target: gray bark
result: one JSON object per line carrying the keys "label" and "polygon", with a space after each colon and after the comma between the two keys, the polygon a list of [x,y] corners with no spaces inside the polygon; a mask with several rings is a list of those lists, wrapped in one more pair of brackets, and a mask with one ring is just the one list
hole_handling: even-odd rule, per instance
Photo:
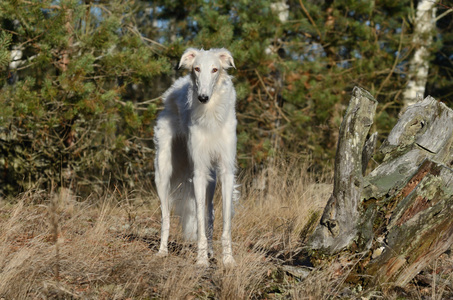
{"label": "gray bark", "polygon": [[[324,249],[328,252],[333,253],[342,249],[348,245],[356,236],[359,217],[358,206],[361,195],[363,179],[362,155],[366,137],[373,122],[377,102],[367,91],[356,87],[353,91],[351,100],[340,128],[340,133],[335,162],[335,168],[334,189],[325,209],[320,223],[316,228],[309,242],[312,249]],[[369,155],[365,155],[365,160],[368,161]]]}
{"label": "gray bark", "polygon": [[385,154],[384,162],[369,174],[363,192],[364,200],[372,197],[378,198],[390,192],[390,196],[404,186],[412,174],[415,173],[421,164],[427,157],[434,161],[444,163],[451,166],[451,161],[452,151],[451,147],[453,140],[453,111],[433,98],[429,96],[423,100],[407,108],[387,138],[381,146],[380,151]]}
{"label": "gray bark", "polygon": [[[325,209],[320,223],[310,239],[311,249],[321,249],[331,254],[348,248],[367,252],[357,271],[361,275],[366,274],[365,279],[370,283],[392,283],[398,285],[405,285],[413,278],[431,261],[448,249],[453,243],[453,161],[453,111],[444,104],[429,96],[423,100],[407,108],[379,150],[385,155],[383,162],[366,177],[362,176],[364,169],[361,163],[366,164],[370,155],[366,145],[362,151],[363,143],[373,116],[374,111],[364,119],[361,113],[351,114],[352,111],[359,111],[358,106],[368,107],[370,100],[366,97],[356,97],[366,94],[356,89],[341,128],[336,160],[334,190]],[[356,98],[364,103],[358,104]]]}
{"label": "gray bark", "polygon": [[362,175],[366,176],[365,175],[369,160],[372,158],[377,142],[378,132],[374,132],[366,142],[363,148],[362,155]]}
{"label": "gray bark", "polygon": [[429,96],[422,101],[408,107],[380,149],[385,155],[384,162],[368,175],[362,192],[364,215],[375,216],[367,220],[373,229],[361,233],[362,248],[369,249],[371,254],[371,260],[365,271],[374,284],[384,282],[404,286],[413,278],[431,261],[447,250],[453,243],[453,181],[453,110]]}
{"label": "gray bark", "polygon": [[372,259],[366,268],[365,274],[370,275],[370,280],[373,284],[388,283],[403,286],[409,282],[434,259],[449,249],[453,242],[453,183],[453,170],[440,163],[436,163],[428,158],[421,164],[416,172],[405,186],[389,200],[384,200],[376,206],[374,210],[381,210],[384,206],[386,214],[381,220],[375,220],[374,224],[379,225],[376,230],[378,234],[375,239],[378,243],[374,245]]}

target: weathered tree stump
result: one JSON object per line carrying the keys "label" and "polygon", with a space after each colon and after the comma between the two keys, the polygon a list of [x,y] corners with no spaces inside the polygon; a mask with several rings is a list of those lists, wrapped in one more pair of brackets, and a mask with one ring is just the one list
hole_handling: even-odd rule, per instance
{"label": "weathered tree stump", "polygon": [[[320,248],[329,249],[329,252],[335,252],[342,249],[349,244],[356,236],[359,217],[359,212],[358,210],[361,196],[363,181],[362,155],[367,134],[373,122],[377,101],[365,90],[358,88],[354,88],[351,100],[340,128],[340,136],[337,148],[335,163],[335,176],[333,192],[329,199],[323,214],[320,225],[316,228],[311,240],[312,248]],[[365,155],[366,162],[370,155]]]}
{"label": "weathered tree stump", "polygon": [[366,144],[365,139],[374,116],[375,100],[364,90],[355,87],[353,95],[341,127],[335,165],[334,189],[320,222],[310,239],[310,247],[331,254],[347,249],[357,251],[368,251],[360,265],[358,273],[363,274],[366,282],[374,284],[387,283],[404,286],[431,261],[447,250],[453,243],[453,111],[444,104],[429,96],[423,100],[407,108],[379,150],[385,155],[383,162],[367,176],[362,177],[376,138],[374,134]]}

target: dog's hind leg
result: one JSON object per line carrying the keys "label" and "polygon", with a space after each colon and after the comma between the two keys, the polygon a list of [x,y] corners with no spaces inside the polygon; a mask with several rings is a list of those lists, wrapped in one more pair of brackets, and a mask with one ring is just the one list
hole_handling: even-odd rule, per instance
{"label": "dog's hind leg", "polygon": [[176,203],[175,208],[175,213],[181,216],[181,220],[184,238],[187,241],[196,241],[197,237],[197,226],[196,209],[196,205],[192,180],[186,180],[182,186],[182,195],[179,197],[182,198],[178,201],[183,203]]}
{"label": "dog's hind leg", "polygon": [[168,256],[168,242],[170,226],[170,193],[171,185],[170,180],[173,171],[171,161],[171,157],[172,137],[171,132],[166,125],[165,120],[161,120],[156,127],[155,136],[155,142],[157,146],[157,151],[155,161],[155,181],[158,194],[161,204],[162,219],[161,230],[161,241],[158,256]]}
{"label": "dog's hind leg", "polygon": [[165,172],[162,174],[156,175],[156,184],[157,190],[161,203],[162,222],[161,227],[161,239],[159,251],[157,256],[164,256],[168,255],[168,243],[170,224],[170,201],[169,197],[170,179],[166,176]]}

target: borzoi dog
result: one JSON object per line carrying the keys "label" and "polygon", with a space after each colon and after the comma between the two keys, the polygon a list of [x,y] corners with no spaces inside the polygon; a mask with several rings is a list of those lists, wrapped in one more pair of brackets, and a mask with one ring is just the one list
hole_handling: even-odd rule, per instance
{"label": "borzoi dog", "polygon": [[190,70],[190,74],[177,80],[163,95],[164,108],[158,117],[154,133],[156,149],[155,166],[155,180],[162,211],[161,241],[158,256],[168,255],[168,242],[170,223],[170,211],[173,203],[175,207],[175,213],[180,216],[185,238],[191,240],[197,239],[198,247],[197,265],[208,266],[208,254],[212,256],[212,242],[214,215],[213,202],[217,174],[219,175],[222,187],[223,207],[223,230],[222,235],[223,265],[234,265],[235,262],[232,255],[231,222],[233,210],[232,203],[235,196],[235,183],[236,127],[237,123],[235,111],[236,93],[231,78],[225,70],[235,66],[231,53],[225,49],[200,50],[189,48],[182,55],[179,66]]}

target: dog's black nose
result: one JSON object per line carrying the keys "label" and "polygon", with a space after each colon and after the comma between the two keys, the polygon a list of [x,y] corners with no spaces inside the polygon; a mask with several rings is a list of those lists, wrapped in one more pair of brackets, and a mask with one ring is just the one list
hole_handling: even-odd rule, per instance
{"label": "dog's black nose", "polygon": [[207,95],[200,95],[199,94],[198,99],[201,103],[205,103],[208,102],[209,98]]}

